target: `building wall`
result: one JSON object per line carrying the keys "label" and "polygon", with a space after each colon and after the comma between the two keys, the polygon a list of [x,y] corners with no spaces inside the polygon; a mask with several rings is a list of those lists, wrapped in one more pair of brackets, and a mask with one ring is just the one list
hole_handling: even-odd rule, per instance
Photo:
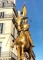
{"label": "building wall", "polygon": [[1,21],[0,22],[1,23],[3,23],[3,32],[4,33],[0,34],[0,42],[2,42],[2,52],[6,51],[10,51],[10,42],[11,40],[10,39],[12,31],[12,20],[3,20]]}
{"label": "building wall", "polygon": [[[1,4],[1,6],[0,6],[0,23],[3,23],[3,33],[0,34],[0,42],[2,42],[2,45],[1,46],[2,48],[1,48],[1,52],[8,52],[8,51],[11,51],[17,55],[17,53],[16,53],[17,51],[16,51],[16,46],[14,46],[13,51],[11,47],[12,40],[13,38],[12,37],[11,34],[14,34],[16,39],[17,34],[16,32],[17,32],[16,29],[14,27],[13,23],[12,23],[12,19],[13,19],[13,7],[11,5],[6,5],[7,3],[6,2],[7,0],[0,0],[0,4]],[[12,0],[12,1],[11,0],[8,0],[8,4],[10,3],[11,4],[11,2],[14,2],[15,5],[15,0]],[[4,8],[2,7],[2,3],[5,2],[5,5]],[[4,11],[4,17],[3,16],[1,16],[1,14],[3,14]],[[15,33],[13,33],[15,31]],[[11,2],[10,2],[11,1]]]}

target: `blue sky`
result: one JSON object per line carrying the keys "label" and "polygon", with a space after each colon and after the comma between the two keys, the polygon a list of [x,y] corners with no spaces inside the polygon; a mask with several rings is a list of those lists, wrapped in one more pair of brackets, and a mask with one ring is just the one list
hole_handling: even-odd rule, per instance
{"label": "blue sky", "polygon": [[36,60],[43,60],[43,0],[16,0],[16,9],[21,10],[22,7],[24,3],[25,2],[27,10],[27,15],[30,19],[31,17],[32,22],[29,21],[31,20],[28,20],[28,22],[30,25],[30,30],[32,39],[34,43],[34,47],[35,46],[33,49],[35,53],[36,57]]}

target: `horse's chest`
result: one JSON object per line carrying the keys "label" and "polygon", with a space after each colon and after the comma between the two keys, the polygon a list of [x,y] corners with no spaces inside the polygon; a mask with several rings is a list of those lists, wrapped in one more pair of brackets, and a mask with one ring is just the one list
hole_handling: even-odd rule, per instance
{"label": "horse's chest", "polygon": [[19,45],[24,45],[22,44],[26,45],[26,36],[25,35],[21,35],[21,37],[20,35],[17,41],[18,46]]}

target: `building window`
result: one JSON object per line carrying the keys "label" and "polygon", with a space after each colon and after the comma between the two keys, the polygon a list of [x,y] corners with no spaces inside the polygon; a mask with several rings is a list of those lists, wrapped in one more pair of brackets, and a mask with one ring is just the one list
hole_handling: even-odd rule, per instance
{"label": "building window", "polygon": [[1,46],[0,48],[0,54],[1,52]]}
{"label": "building window", "polygon": [[0,23],[0,34],[4,33],[3,32],[3,23]]}
{"label": "building window", "polygon": [[0,12],[0,18],[4,18],[4,12]]}
{"label": "building window", "polygon": [[2,4],[2,7],[6,6],[5,5],[4,1]]}
{"label": "building window", "polygon": [[0,42],[0,56],[1,54],[2,42]]}

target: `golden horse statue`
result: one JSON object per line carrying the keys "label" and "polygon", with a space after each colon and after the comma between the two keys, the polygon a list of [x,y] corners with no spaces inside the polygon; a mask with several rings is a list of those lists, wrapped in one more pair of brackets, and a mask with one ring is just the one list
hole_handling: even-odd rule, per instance
{"label": "golden horse statue", "polygon": [[24,50],[25,48],[28,49],[29,55],[29,60],[32,56],[32,48],[33,46],[32,41],[30,36],[29,31],[21,31],[20,34],[16,39],[12,46],[13,48],[16,43],[17,49],[18,56],[17,54],[18,58],[18,60],[20,60],[22,56],[22,59],[23,60],[24,60]]}
{"label": "golden horse statue", "polygon": [[18,59],[18,60],[22,60],[20,59],[24,60],[24,53],[25,49],[28,49],[29,55],[29,59],[31,59],[32,55],[32,47],[34,46],[32,40],[30,36],[30,32],[28,31],[29,25],[26,19],[22,20],[22,18],[23,17],[23,18],[27,17],[26,16],[26,9],[25,4],[22,9],[23,16],[22,15],[22,17],[19,15],[18,13],[18,17],[14,17],[15,21],[16,21],[17,29],[20,33],[15,40],[15,42],[13,42],[12,46],[13,48],[15,44],[16,45],[17,51],[18,55],[17,53]]}

